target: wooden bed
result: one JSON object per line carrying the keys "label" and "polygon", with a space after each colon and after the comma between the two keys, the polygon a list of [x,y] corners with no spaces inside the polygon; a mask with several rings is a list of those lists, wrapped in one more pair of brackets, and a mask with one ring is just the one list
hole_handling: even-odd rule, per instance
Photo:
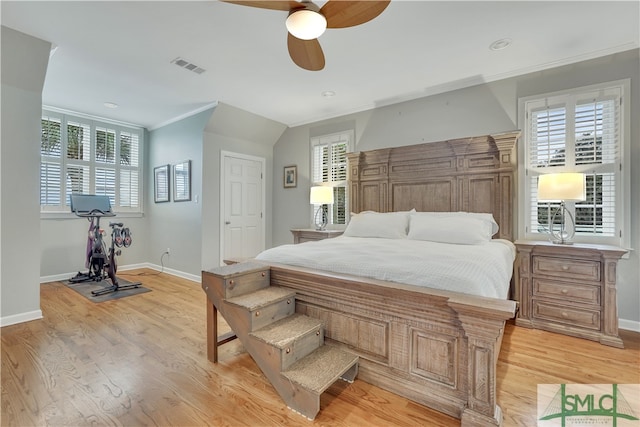
{"label": "wooden bed", "polygon": [[[358,378],[460,419],[463,426],[501,425],[502,415],[496,400],[496,365],[506,320],[515,317],[516,302],[419,287],[282,265],[271,265],[271,285],[292,288],[296,293],[296,311],[324,320],[326,324],[325,336],[328,343],[344,347],[360,356]],[[501,228],[495,237],[513,241],[515,146],[519,131],[348,154],[350,208],[352,212],[371,210],[380,212],[403,211],[460,211],[492,213]]]}
{"label": "wooden bed", "polygon": [[[302,268],[273,266],[271,271],[272,285],[290,287],[297,292],[297,311],[325,320],[327,341],[346,347],[360,356],[360,379],[461,419],[463,426],[500,425],[502,416],[496,401],[496,366],[505,321],[515,316],[516,302],[433,290],[335,274],[324,274]],[[513,241],[515,194],[514,179],[516,160],[514,147],[520,132],[513,132],[348,154],[350,209],[355,213],[367,210],[386,212],[407,210],[491,212],[501,228],[497,237]]]}

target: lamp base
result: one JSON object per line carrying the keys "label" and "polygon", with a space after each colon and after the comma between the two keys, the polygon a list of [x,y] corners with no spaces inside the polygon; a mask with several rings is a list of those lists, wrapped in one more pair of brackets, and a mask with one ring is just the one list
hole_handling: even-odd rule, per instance
{"label": "lamp base", "polygon": [[[575,236],[575,221],[573,216],[570,211],[566,209],[564,201],[561,201],[560,207],[554,213],[549,224],[549,232],[550,240],[553,244],[564,245],[571,245],[574,243],[570,240]],[[555,230],[554,225],[558,216],[560,217],[560,230]],[[570,222],[571,226],[570,231],[566,231],[565,222]],[[565,215],[568,220],[569,221],[565,221]]]}
{"label": "lamp base", "polygon": [[[328,223],[327,218],[326,206],[324,205],[323,205],[316,211],[315,216],[315,221],[316,231],[324,231],[327,224]],[[321,214],[321,218],[319,220],[318,215]]]}
{"label": "lamp base", "polygon": [[574,243],[573,241],[559,240],[552,240],[550,241],[554,244],[563,245],[573,245]]}

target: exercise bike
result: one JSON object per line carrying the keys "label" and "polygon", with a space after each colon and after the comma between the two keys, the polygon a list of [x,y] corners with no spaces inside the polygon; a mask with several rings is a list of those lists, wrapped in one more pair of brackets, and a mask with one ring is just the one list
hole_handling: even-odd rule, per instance
{"label": "exercise bike", "polygon": [[137,288],[141,286],[140,282],[121,285],[116,275],[117,269],[116,257],[121,255],[121,250],[115,248],[128,247],[132,244],[131,232],[120,222],[110,222],[111,234],[111,244],[107,251],[106,243],[103,238],[104,232],[100,225],[101,218],[115,216],[111,209],[110,201],[108,196],[71,194],[71,209],[78,217],[87,218],[90,223],[87,241],[86,261],[85,266],[89,270],[85,273],[79,272],[69,280],[70,284],[91,281],[100,282],[109,278],[112,285],[90,292],[94,296],[103,295],[121,290]]}

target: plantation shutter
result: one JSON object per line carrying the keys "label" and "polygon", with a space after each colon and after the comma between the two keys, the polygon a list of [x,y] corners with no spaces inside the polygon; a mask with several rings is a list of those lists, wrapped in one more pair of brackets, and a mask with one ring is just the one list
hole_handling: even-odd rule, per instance
{"label": "plantation shutter", "polygon": [[120,175],[119,188],[119,205],[122,207],[135,208],[139,207],[139,190],[138,186],[139,180],[137,167],[139,160],[139,138],[137,134],[128,132],[121,132],[119,140]]}
{"label": "plantation shutter", "polygon": [[575,217],[576,236],[615,237],[620,229],[618,223],[620,216],[616,205],[621,177],[620,169],[621,161],[621,87],[590,91],[580,94],[567,94],[530,101],[525,104],[527,124],[526,147],[526,165],[529,220],[529,232],[545,233],[550,219],[559,203],[537,202],[537,183],[539,174],[574,171],[586,174],[586,201],[570,203],[568,207]]}
{"label": "plantation shutter", "polygon": [[41,154],[40,177],[40,203],[43,208],[49,206],[60,206],[62,198],[61,176],[62,168],[62,124],[59,118],[48,116],[44,116],[41,121]]}
{"label": "plantation shutter", "polygon": [[90,193],[90,173],[91,151],[91,135],[90,124],[77,121],[68,120],[66,127],[66,157],[67,159],[65,167],[65,205],[70,206],[70,195],[75,193],[86,194]]}
{"label": "plantation shutter", "polygon": [[40,201],[42,212],[69,212],[69,196],[74,193],[108,195],[115,212],[141,212],[142,203],[141,194],[142,165],[141,163],[143,130],[100,121],[81,115],[73,116],[51,111],[43,110],[41,125]]}
{"label": "plantation shutter", "polygon": [[[347,152],[349,151],[351,140],[351,133],[339,133],[325,136],[312,139],[312,185],[327,185],[333,187],[334,198],[334,202],[331,208],[329,224],[345,224],[347,217]],[[314,206],[315,211],[319,206]]]}
{"label": "plantation shutter", "polygon": [[616,166],[620,161],[619,108],[619,101],[614,98],[583,102],[576,104],[575,147],[576,165],[588,165],[586,181],[587,185],[587,201],[576,203],[576,233],[600,234],[604,236],[614,236],[616,232]]}
{"label": "plantation shutter", "polygon": [[59,206],[61,202],[61,188],[60,184],[61,178],[61,167],[60,163],[42,161],[40,168],[40,202],[41,206]]}

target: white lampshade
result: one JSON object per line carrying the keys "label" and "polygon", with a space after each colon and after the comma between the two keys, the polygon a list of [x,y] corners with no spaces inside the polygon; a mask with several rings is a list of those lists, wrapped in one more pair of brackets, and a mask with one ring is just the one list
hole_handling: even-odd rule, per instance
{"label": "white lampshade", "polygon": [[538,188],[537,201],[582,201],[586,200],[586,179],[584,173],[556,173],[550,174],[540,175],[538,181]]}
{"label": "white lampshade", "polygon": [[289,32],[298,39],[307,40],[316,39],[326,31],[327,24],[326,18],[321,14],[313,10],[301,9],[291,13],[286,20],[286,27]]}
{"label": "white lampshade", "polygon": [[318,205],[329,204],[333,204],[334,200],[333,195],[333,187],[318,186],[314,186],[316,187],[311,187],[310,196],[310,204]]}

